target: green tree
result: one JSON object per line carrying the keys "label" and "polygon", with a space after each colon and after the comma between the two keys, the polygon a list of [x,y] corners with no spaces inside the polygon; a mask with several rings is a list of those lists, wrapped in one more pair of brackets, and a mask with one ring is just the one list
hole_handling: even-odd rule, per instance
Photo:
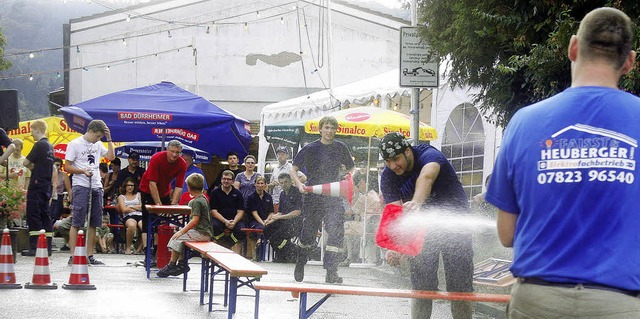
{"label": "green tree", "polygon": [[2,30],[0,27],[0,71],[5,70],[11,67],[11,62],[3,58],[4,54],[4,48],[7,43],[6,37],[2,34]]}
{"label": "green tree", "polygon": [[[480,89],[474,100],[487,117],[503,127],[518,109],[562,91],[570,85],[570,62],[567,57],[567,49],[570,38],[577,30],[580,21],[585,14],[598,7],[611,6],[622,10],[638,24],[640,15],[640,3],[636,0],[616,0],[610,1],[592,0],[419,0],[420,23],[425,26],[420,34],[430,45],[434,57],[442,62],[441,67],[445,67],[450,83],[455,86],[468,86]],[[620,88],[635,94],[640,93],[640,72],[634,70],[621,80]],[[635,49],[640,33],[636,32]]]}

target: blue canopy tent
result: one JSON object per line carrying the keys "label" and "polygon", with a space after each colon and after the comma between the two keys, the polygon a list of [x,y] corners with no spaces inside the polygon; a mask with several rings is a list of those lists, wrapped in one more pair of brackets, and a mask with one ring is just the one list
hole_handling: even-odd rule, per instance
{"label": "blue canopy tent", "polygon": [[[143,160],[149,160],[152,155],[161,151],[161,142],[134,142],[132,143],[127,143],[126,145],[117,147],[115,150],[117,157],[127,158],[132,151],[138,153]],[[185,144],[181,153],[190,153],[195,163],[208,163],[213,159],[210,153],[186,145]]]}
{"label": "blue canopy tent", "polygon": [[226,157],[228,152],[236,152],[241,159],[248,154],[251,140],[249,122],[225,111],[203,98],[184,90],[169,81],[157,84],[109,94],[59,109],[68,123],[77,132],[85,132],[89,122],[94,119],[102,119],[110,129],[113,140],[120,142],[179,140],[185,145],[199,149],[221,157]]}

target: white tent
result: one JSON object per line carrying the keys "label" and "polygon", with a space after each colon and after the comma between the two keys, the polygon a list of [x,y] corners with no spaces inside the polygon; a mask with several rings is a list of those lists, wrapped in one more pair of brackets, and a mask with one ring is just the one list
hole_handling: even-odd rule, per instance
{"label": "white tent", "polygon": [[383,108],[389,108],[391,104],[391,99],[400,95],[409,96],[411,89],[399,87],[399,69],[393,69],[372,77],[334,88],[332,95],[326,90],[268,105],[263,108],[260,116],[261,120],[259,136],[259,145],[258,160],[259,166],[258,170],[262,175],[264,171],[264,166],[269,145],[264,136],[264,126],[280,122],[308,119],[337,110],[342,106],[379,106]]}

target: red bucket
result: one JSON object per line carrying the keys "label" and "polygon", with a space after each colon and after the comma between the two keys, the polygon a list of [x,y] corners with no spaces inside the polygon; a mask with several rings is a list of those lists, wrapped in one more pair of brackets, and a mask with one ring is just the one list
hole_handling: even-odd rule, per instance
{"label": "red bucket", "polygon": [[426,229],[403,229],[401,222],[401,217],[403,213],[403,209],[401,205],[388,204],[384,208],[376,236],[376,243],[381,247],[396,251],[407,255],[416,256],[421,252],[426,233]]}

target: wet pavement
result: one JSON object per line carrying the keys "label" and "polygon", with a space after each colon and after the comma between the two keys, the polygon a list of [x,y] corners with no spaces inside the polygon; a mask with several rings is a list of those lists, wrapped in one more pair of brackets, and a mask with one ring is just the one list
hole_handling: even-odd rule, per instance
{"label": "wet pavement", "polygon": [[[208,314],[206,305],[199,305],[199,286],[200,258],[190,259],[191,270],[186,292],[182,292],[182,277],[159,278],[155,276],[155,268],[150,280],[146,279],[144,268],[135,266],[135,261],[142,260],[143,256],[115,254],[96,254],[97,259],[103,261],[106,265],[89,267],[90,282],[98,289],[78,291],[61,289],[63,284],[68,283],[71,267],[67,263],[69,252],[54,252],[49,260],[51,280],[59,286],[57,290],[36,290],[30,289],[0,290],[0,318],[227,318],[226,308],[222,306],[223,286],[216,281],[214,292],[214,311]],[[408,299],[337,295],[330,297],[311,318],[320,319],[351,318],[356,319],[390,318],[397,319],[410,318],[410,303]],[[347,285],[393,288],[409,288],[410,282],[396,269],[383,265],[370,268],[340,267],[339,272]],[[297,318],[298,300],[285,292],[263,291],[261,295],[260,318]],[[270,272],[262,278],[262,282],[280,282],[293,283],[293,265],[261,261],[261,266]],[[239,289],[238,306],[235,318],[253,318],[254,299],[252,289],[244,287]],[[23,285],[32,279],[35,257],[23,257],[18,255],[15,270],[18,283]],[[324,283],[324,271],[320,265],[307,265],[304,283]],[[433,318],[450,318],[449,303],[444,301],[435,301]],[[316,294],[309,294],[309,304],[313,304],[323,296]],[[491,318],[478,312],[473,318]]]}

